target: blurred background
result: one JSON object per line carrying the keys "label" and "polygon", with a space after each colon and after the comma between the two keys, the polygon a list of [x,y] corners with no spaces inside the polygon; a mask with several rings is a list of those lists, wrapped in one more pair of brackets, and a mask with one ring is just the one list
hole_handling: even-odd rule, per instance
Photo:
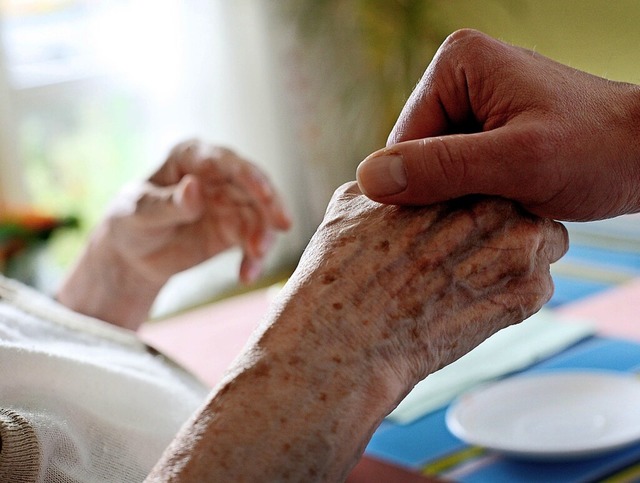
{"label": "blurred background", "polygon": [[[52,291],[72,261],[107,204],[124,183],[147,174],[163,160],[170,147],[185,138],[196,137],[228,146],[262,166],[285,196],[296,221],[293,230],[281,238],[269,261],[264,282],[286,274],[294,265],[322,216],[333,189],[354,177],[355,167],[367,154],[383,145],[398,113],[441,41],[456,28],[473,27],[511,43],[530,48],[566,64],[611,79],[640,83],[640,3],[634,0],[459,0],[455,2],[444,0],[4,0],[0,1],[0,208],[5,214],[16,205],[32,214],[51,216],[35,257],[0,266],[46,291]],[[240,254],[232,252],[174,278],[162,293],[153,311],[158,316],[208,301],[233,288]],[[576,236],[610,245],[613,232],[622,251],[638,250],[637,217],[571,228]],[[594,283],[620,282],[640,273],[624,259],[620,271],[601,270]],[[572,275],[581,268],[575,264],[560,267],[559,277]]]}

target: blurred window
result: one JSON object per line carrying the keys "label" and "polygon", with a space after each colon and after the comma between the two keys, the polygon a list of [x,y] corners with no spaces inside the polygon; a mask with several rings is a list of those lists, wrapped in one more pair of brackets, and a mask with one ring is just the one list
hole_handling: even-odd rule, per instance
{"label": "blurred window", "polygon": [[[1,27],[5,62],[6,88],[11,103],[10,116],[4,123],[11,123],[19,172],[31,204],[57,214],[79,216],[84,229],[59,241],[53,253],[59,264],[65,266],[74,257],[88,230],[99,218],[107,202],[123,184],[145,173],[160,160],[153,156],[166,145],[160,141],[163,131],[157,118],[158,103],[170,104],[177,96],[180,67],[182,2],[174,0],[6,0],[1,3]],[[149,149],[150,139],[155,137],[156,149]]]}

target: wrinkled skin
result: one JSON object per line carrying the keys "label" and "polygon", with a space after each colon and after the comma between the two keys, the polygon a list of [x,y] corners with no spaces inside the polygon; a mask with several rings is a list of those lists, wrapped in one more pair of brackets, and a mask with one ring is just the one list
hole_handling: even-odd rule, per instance
{"label": "wrinkled skin", "polygon": [[474,30],[461,30],[451,35],[442,45],[401,112],[385,148],[371,155],[359,166],[357,175],[361,189],[371,198],[384,203],[423,205],[477,193],[500,196],[516,200],[532,213],[557,220],[595,220],[640,211],[640,86],[610,81],[562,65],[534,52],[505,44]]}
{"label": "wrinkled skin", "polygon": [[[559,259],[567,250],[568,240],[563,226],[550,220],[529,215],[513,203],[499,198],[473,197],[423,208],[390,206],[375,203],[363,196],[356,185],[344,185],[334,196],[323,222],[302,259],[299,267],[307,272],[313,266],[313,280],[316,302],[348,319],[348,325],[337,328],[340,335],[353,328],[353,341],[371,334],[373,345],[368,348],[388,355],[392,365],[402,358],[415,379],[406,380],[407,384],[414,384],[434,370],[453,361],[499,329],[523,320],[538,310],[553,294],[553,286],[548,265]],[[368,330],[361,330],[364,323]]]}
{"label": "wrinkled skin", "polygon": [[[549,272],[549,264],[559,259],[567,249],[567,234],[561,224],[527,214],[513,203],[496,198],[468,198],[423,208],[385,206],[371,201],[362,195],[356,185],[344,185],[334,196],[323,222],[300,262],[300,267],[306,271],[313,267],[314,292],[319,303],[351,320],[355,325],[339,325],[336,337],[355,327],[352,341],[371,336],[372,345],[366,349],[389,355],[392,366],[400,359],[410,358],[405,369],[411,373],[407,383],[415,383],[437,368],[449,363],[499,329],[523,320],[538,310],[553,294],[553,284]],[[402,377],[409,376],[404,370],[397,369]],[[363,323],[370,327],[367,331],[360,330]]]}
{"label": "wrinkled skin", "polygon": [[250,283],[259,273],[263,259],[271,246],[277,231],[289,229],[290,220],[277,192],[259,168],[228,149],[196,141],[188,141],[175,146],[165,163],[142,185],[138,185],[113,205],[109,216],[110,230],[115,238],[113,242],[125,258],[150,280],[164,282],[174,274],[194,266],[232,247],[241,247],[244,254],[240,270],[240,280]]}
{"label": "wrinkled skin", "polygon": [[114,199],[103,220],[95,229],[87,246],[76,265],[62,285],[57,296],[62,303],[75,310],[130,329],[136,329],[147,317],[150,307],[160,290],[172,275],[196,265],[232,247],[240,247],[243,252],[239,275],[241,281],[249,284],[260,275],[263,261],[271,246],[276,232],[288,229],[291,222],[279,195],[266,176],[256,166],[227,149],[193,140],[177,145],[159,169],[144,182],[131,184]]}
{"label": "wrinkled skin", "polygon": [[206,404],[183,429],[150,476],[148,481],[339,481],[344,479],[363,451],[374,429],[419,380],[463,355],[496,331],[518,322],[538,310],[553,292],[548,266],[567,251],[567,234],[561,224],[529,215],[511,202],[496,198],[469,198],[424,208],[381,205],[363,196],[354,182],[341,187],[333,197],[324,220],[311,241],[296,270],[252,341]]}

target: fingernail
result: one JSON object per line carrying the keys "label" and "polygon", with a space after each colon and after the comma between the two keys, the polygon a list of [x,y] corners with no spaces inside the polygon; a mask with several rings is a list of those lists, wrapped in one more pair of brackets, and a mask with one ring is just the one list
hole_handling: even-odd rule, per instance
{"label": "fingernail", "polygon": [[356,174],[358,182],[362,190],[366,195],[379,196],[386,196],[396,194],[407,188],[407,177],[403,160],[401,155],[376,155],[374,154],[361,162],[357,169]]}

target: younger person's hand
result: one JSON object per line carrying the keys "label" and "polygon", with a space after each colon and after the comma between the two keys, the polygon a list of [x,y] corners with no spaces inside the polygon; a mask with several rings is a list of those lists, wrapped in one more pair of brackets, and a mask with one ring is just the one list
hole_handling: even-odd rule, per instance
{"label": "younger person's hand", "polygon": [[361,189],[374,200],[395,204],[428,204],[474,193],[497,195],[518,201],[531,212],[541,216],[564,220],[593,220],[640,211],[640,87],[606,80],[562,65],[534,52],[502,43],[476,31],[462,30],[451,35],[442,45],[406,104],[387,142],[387,147],[369,156],[358,168],[358,179]]}

